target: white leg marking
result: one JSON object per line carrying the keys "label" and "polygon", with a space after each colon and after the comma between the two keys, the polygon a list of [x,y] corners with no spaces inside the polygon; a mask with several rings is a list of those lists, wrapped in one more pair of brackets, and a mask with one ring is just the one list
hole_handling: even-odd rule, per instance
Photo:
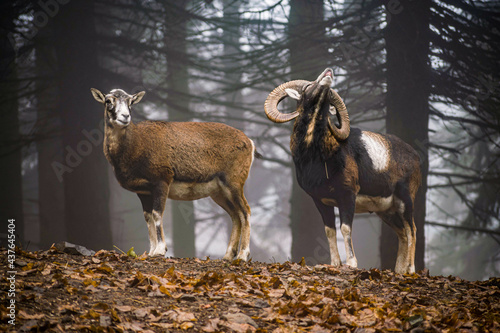
{"label": "white leg marking", "polygon": [[403,274],[408,273],[409,267],[409,260],[408,255],[409,245],[408,232],[407,228],[408,228],[407,224],[405,223],[404,229],[397,232],[398,238],[398,250],[395,271],[397,273]]}
{"label": "white leg marking", "polygon": [[405,227],[407,235],[408,243],[407,256],[406,261],[407,259],[407,272],[411,274],[411,273],[415,273],[414,259],[415,253],[415,238],[413,237],[413,233],[409,224],[405,222]]}
{"label": "white leg marking", "polygon": [[237,213],[236,216],[232,216],[232,228],[228,246],[226,253],[223,258],[225,260],[233,260],[233,259],[236,255],[238,251],[239,244],[239,240],[241,235],[241,221]]}
{"label": "white leg marking", "polygon": [[153,255],[157,245],[157,240],[156,235],[157,237],[156,231],[155,222],[151,213],[148,212],[144,212],[144,217],[148,227],[149,238],[150,246],[149,255]]}
{"label": "white leg marking", "polygon": [[402,274],[415,272],[414,257],[415,259],[415,243],[416,237],[410,225],[411,221],[404,221],[404,213],[406,209],[405,205],[400,199],[395,200],[395,204],[397,212],[404,224],[404,228],[401,232],[400,231],[401,235],[398,234],[399,241],[398,248],[398,254],[395,271]]}
{"label": "white leg marking", "polygon": [[357,261],[353,248],[351,236],[351,228],[347,225],[342,223],[341,227],[341,231],[344,239],[346,254],[346,264],[352,267],[357,268]]}
{"label": "white leg marking", "polygon": [[338,250],[337,244],[336,229],[325,226],[325,232],[328,239],[332,266],[337,267],[341,266],[341,261],[340,256]]}
{"label": "white leg marking", "polygon": [[154,226],[156,237],[156,246],[152,253],[150,253],[150,255],[155,256],[164,256],[166,252],[166,243],[164,237],[163,229],[162,224],[163,223],[162,216],[159,212],[153,210],[153,214]]}
{"label": "white leg marking", "polygon": [[241,232],[240,249],[238,255],[237,254],[237,259],[248,260],[248,258],[250,254],[249,246],[250,240],[250,230],[249,215],[243,213],[239,214],[242,219],[241,221],[242,225]]}

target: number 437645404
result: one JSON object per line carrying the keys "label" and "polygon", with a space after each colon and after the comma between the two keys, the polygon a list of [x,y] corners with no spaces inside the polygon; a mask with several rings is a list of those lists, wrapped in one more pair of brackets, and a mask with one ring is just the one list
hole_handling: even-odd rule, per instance
{"label": "number 437645404", "polygon": [[15,230],[15,220],[13,219],[9,219],[8,222],[8,259],[9,267],[13,267],[14,266],[15,258],[15,237],[16,239]]}

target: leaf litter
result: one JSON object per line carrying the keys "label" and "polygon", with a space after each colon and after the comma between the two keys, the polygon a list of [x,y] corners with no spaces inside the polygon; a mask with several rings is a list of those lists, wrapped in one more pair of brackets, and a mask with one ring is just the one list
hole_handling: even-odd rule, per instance
{"label": "leaf litter", "polygon": [[[152,258],[102,250],[90,257],[62,252],[54,247],[46,251],[32,252],[17,250],[16,259],[18,272],[16,276],[16,326],[8,324],[9,312],[4,301],[0,306],[1,323],[0,331],[13,332],[178,332],[188,331],[199,332],[396,332],[500,332],[500,278],[471,282],[455,277],[430,276],[427,270],[412,275],[400,275],[388,270],[369,270],[353,269],[346,266],[335,268],[328,265],[307,266],[304,262],[269,263],[233,261],[168,258]],[[5,277],[0,280],[1,299],[6,301],[10,283]],[[7,254],[5,249],[0,249],[0,263],[7,268]]]}

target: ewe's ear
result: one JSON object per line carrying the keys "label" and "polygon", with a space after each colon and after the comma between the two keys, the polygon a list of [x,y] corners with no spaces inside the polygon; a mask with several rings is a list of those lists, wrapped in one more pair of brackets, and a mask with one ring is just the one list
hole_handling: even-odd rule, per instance
{"label": "ewe's ear", "polygon": [[145,94],[145,91],[141,91],[141,92],[134,94],[132,97],[131,105],[134,104],[138,103],[142,99]]}
{"label": "ewe's ear", "polygon": [[103,104],[105,103],[105,98],[104,94],[101,93],[98,89],[92,88],[91,87],[91,92],[96,101],[97,101]]}
{"label": "ewe's ear", "polygon": [[289,97],[293,98],[291,99],[299,100],[300,98],[300,94],[297,90],[289,88],[286,88],[285,91]]}

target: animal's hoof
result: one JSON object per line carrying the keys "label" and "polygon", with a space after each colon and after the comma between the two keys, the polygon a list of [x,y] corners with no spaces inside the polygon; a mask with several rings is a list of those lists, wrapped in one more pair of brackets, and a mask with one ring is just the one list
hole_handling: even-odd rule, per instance
{"label": "animal's hoof", "polygon": [[234,261],[232,260],[237,259],[236,256],[236,251],[227,250],[223,258],[221,259],[228,261]]}
{"label": "animal's hoof", "polygon": [[229,255],[226,254],[222,259],[223,260],[228,261],[232,261],[234,257],[235,256]]}
{"label": "animal's hoof", "polygon": [[347,265],[353,268],[357,268],[357,260],[353,259],[354,260],[347,260],[346,265]]}
{"label": "animal's hoof", "polygon": [[236,259],[236,260],[240,259],[244,261],[248,261],[248,259],[250,255],[251,254],[247,251],[240,251],[237,256]]}
{"label": "animal's hoof", "polygon": [[154,256],[164,257],[167,251],[166,247],[164,248],[158,248],[153,251],[150,251],[149,256],[156,257]]}

